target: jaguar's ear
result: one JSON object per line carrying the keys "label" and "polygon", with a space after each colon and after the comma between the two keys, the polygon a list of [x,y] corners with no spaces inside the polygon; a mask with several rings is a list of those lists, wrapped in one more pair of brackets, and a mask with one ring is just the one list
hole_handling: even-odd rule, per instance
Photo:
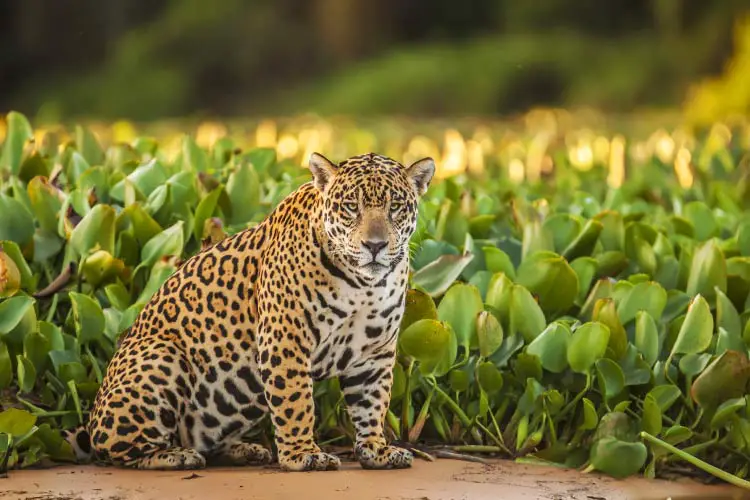
{"label": "jaguar's ear", "polygon": [[337,167],[335,164],[319,153],[313,152],[310,157],[309,162],[309,167],[312,172],[315,186],[322,192],[324,191],[337,172]]}
{"label": "jaguar's ear", "polygon": [[408,176],[412,182],[419,196],[423,195],[426,191],[433,177],[435,170],[435,164],[433,159],[429,157],[417,161],[411,165],[406,170]]}

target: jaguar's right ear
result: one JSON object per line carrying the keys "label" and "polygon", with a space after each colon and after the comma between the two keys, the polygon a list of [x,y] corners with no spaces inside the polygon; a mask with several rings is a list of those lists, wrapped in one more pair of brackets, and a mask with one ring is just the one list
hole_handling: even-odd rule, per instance
{"label": "jaguar's right ear", "polygon": [[335,164],[319,153],[313,152],[309,160],[309,167],[312,172],[315,186],[323,193],[336,174],[338,168]]}

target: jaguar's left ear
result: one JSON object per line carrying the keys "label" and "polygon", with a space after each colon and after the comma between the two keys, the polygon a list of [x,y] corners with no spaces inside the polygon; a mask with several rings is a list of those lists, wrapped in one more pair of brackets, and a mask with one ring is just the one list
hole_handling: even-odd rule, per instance
{"label": "jaguar's left ear", "polygon": [[335,164],[319,153],[313,152],[309,160],[309,167],[312,172],[315,186],[322,192],[324,191],[337,172],[338,168]]}
{"label": "jaguar's left ear", "polygon": [[408,176],[415,187],[417,194],[420,196],[424,194],[429,186],[435,172],[435,164],[433,159],[429,157],[417,161],[410,165],[406,170]]}

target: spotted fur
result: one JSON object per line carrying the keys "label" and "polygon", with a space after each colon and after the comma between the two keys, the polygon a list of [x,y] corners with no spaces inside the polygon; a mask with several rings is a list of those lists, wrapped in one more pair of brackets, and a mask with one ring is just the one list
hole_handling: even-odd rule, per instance
{"label": "spotted fur", "polygon": [[397,335],[404,308],[408,274],[408,242],[416,227],[418,199],[430,182],[435,169],[432,159],[421,160],[407,168],[392,159],[373,154],[353,157],[337,165],[314,153],[309,162],[314,179],[288,196],[261,224],[229,237],[191,257],[163,285],[144,308],[111,360],[85,429],[67,435],[81,455],[89,451],[97,462],[146,469],[187,469],[204,467],[207,459],[234,464],[263,464],[272,461],[271,452],[260,445],[242,442],[242,438],[265,414],[270,413],[280,467],[293,471],[336,469],[339,458],[322,452],[314,440],[313,381],[338,376],[356,433],[355,455],[364,468],[408,468],[413,458],[408,451],[386,444],[383,427],[390,396]]}

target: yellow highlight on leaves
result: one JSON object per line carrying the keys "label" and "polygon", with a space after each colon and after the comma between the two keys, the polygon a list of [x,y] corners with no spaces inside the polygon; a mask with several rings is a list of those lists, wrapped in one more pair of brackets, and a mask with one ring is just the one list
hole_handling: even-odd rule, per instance
{"label": "yellow highlight on leaves", "polygon": [[690,151],[682,147],[677,153],[674,165],[674,169],[678,179],[679,184],[684,188],[688,188],[692,186],[693,182],[693,174],[690,165],[691,159],[691,155]]}

